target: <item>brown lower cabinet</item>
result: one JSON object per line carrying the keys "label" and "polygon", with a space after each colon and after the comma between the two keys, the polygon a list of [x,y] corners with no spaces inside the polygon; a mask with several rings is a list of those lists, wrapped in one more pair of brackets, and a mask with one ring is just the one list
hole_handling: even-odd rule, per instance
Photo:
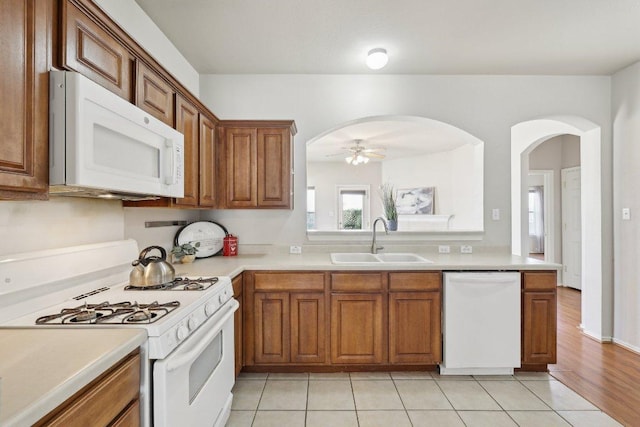
{"label": "brown lower cabinet", "polygon": [[253,307],[245,312],[244,321],[245,366],[252,367],[283,365],[313,368],[383,366],[391,364],[404,365],[435,365],[441,360],[440,308],[441,290],[441,272],[412,272],[392,273],[379,271],[343,272],[263,272],[249,271],[244,273],[246,307]]}
{"label": "brown lower cabinet", "polygon": [[235,366],[235,375],[238,376],[243,366],[243,313],[244,309],[243,298],[243,275],[238,275],[232,279],[232,285],[234,293],[234,298],[239,302],[239,306],[234,315],[234,344]]}
{"label": "brown lower cabinet", "polygon": [[[249,271],[244,273],[244,293],[246,309],[244,315],[244,362],[248,370],[279,366],[283,369],[325,370],[358,369],[385,369],[395,367],[433,367],[442,361],[442,271],[319,271],[315,272],[293,271]],[[548,364],[556,362],[556,271],[524,271],[522,275],[522,370],[543,370]]]}
{"label": "brown lower cabinet", "polygon": [[384,314],[383,293],[333,293],[331,297],[331,363],[336,364],[380,364],[384,362],[386,354],[386,335],[384,329],[385,318]]}
{"label": "brown lower cabinet", "polygon": [[62,427],[101,426],[122,426],[135,427],[140,425],[139,391],[140,387],[140,355],[136,350],[97,379],[81,390],[37,423],[36,426],[58,426]]}
{"label": "brown lower cabinet", "polygon": [[542,271],[538,272],[522,272],[522,286],[523,290],[522,303],[522,361],[524,369],[529,365],[544,365],[556,363],[557,304],[556,299],[557,280],[555,271]]}

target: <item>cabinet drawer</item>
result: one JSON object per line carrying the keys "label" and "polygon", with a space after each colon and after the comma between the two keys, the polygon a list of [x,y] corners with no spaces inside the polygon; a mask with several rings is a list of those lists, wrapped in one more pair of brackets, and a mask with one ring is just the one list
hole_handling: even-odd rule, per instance
{"label": "cabinet drawer", "polygon": [[523,277],[524,289],[529,291],[534,290],[555,290],[557,286],[556,272],[544,271],[546,272],[524,272]]}
{"label": "cabinet drawer", "polygon": [[254,287],[256,291],[290,290],[299,291],[324,291],[324,273],[285,273],[271,272],[269,273],[254,273]]}
{"label": "cabinet drawer", "polygon": [[37,425],[68,427],[79,426],[105,426],[111,423],[132,401],[137,400],[140,384],[140,358],[139,353],[131,356],[123,362],[63,404],[60,411],[43,423]]}
{"label": "cabinet drawer", "polygon": [[116,419],[110,427],[136,427],[140,426],[140,407],[139,400],[136,400]]}
{"label": "cabinet drawer", "polygon": [[332,291],[377,291],[384,290],[385,282],[385,277],[383,273],[331,273],[331,287]]}
{"label": "cabinet drawer", "polygon": [[62,53],[63,51],[63,66],[79,72],[130,102],[133,102],[133,76],[134,58],[124,46],[70,2],[64,2]]}
{"label": "cabinet drawer", "polygon": [[400,273],[389,273],[389,285],[390,291],[438,291],[441,289],[442,277],[441,272],[404,272]]}

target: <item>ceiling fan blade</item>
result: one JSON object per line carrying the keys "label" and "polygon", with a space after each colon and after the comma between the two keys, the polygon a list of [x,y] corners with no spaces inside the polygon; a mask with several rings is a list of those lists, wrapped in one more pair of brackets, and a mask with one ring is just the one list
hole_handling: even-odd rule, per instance
{"label": "ceiling fan blade", "polygon": [[387,157],[384,155],[376,153],[368,152],[369,153],[365,153],[364,155],[371,158],[377,158],[381,159]]}
{"label": "ceiling fan blade", "polygon": [[367,148],[360,150],[363,152],[369,153],[371,152],[384,151],[387,149],[383,147],[378,147],[376,148]]}

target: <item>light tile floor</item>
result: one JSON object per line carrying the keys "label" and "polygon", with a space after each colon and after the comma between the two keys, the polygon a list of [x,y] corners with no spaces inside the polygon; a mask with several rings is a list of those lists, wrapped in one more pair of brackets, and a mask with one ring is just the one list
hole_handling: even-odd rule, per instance
{"label": "light tile floor", "polygon": [[547,427],[563,426],[596,427],[619,426],[617,422],[577,394],[545,373],[518,373],[513,376],[474,377],[470,376],[441,376],[435,372],[385,372],[381,373],[279,374],[242,373],[236,382],[232,410],[227,427],[359,427],[402,427],[437,426],[500,427],[504,426]]}

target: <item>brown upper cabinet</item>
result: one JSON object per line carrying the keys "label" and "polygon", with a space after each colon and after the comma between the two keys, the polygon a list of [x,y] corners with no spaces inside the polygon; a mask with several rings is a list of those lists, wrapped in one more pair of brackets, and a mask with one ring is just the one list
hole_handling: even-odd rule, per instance
{"label": "brown upper cabinet", "polygon": [[296,132],[295,122],[291,121],[220,121],[220,139],[224,145],[221,151],[220,199],[221,207],[230,209],[263,208],[293,209],[293,137]]}
{"label": "brown upper cabinet", "polygon": [[224,129],[215,115],[166,70],[91,0],[3,0],[0,4],[1,70],[0,91],[9,101],[1,107],[0,124],[4,142],[0,147],[0,199],[46,199],[48,195],[48,139],[49,70],[53,67],[78,72],[146,111],[158,119],[184,133],[185,137],[185,197],[180,199],[167,198],[140,202],[125,202],[124,206],[200,208],[292,208],[292,142],[296,129],[293,121],[228,121],[224,126],[251,133],[246,141],[230,132],[231,147],[226,142]]}
{"label": "brown upper cabinet", "polygon": [[136,83],[136,105],[173,128],[175,124],[175,100],[176,92],[164,79],[142,62],[138,60],[137,64]]}
{"label": "brown upper cabinet", "polygon": [[3,102],[0,108],[0,131],[2,135],[2,142],[0,146],[0,199],[46,199],[48,187],[48,97],[49,80],[48,71],[50,65],[50,26],[52,13],[50,2],[35,0],[3,0],[0,4],[0,67],[0,91],[3,95]]}
{"label": "brown upper cabinet", "polygon": [[62,6],[61,50],[62,54],[62,66],[80,73],[129,101],[133,103],[134,71],[135,58],[127,48],[87,15],[80,10],[78,6],[68,1],[63,1]]}

